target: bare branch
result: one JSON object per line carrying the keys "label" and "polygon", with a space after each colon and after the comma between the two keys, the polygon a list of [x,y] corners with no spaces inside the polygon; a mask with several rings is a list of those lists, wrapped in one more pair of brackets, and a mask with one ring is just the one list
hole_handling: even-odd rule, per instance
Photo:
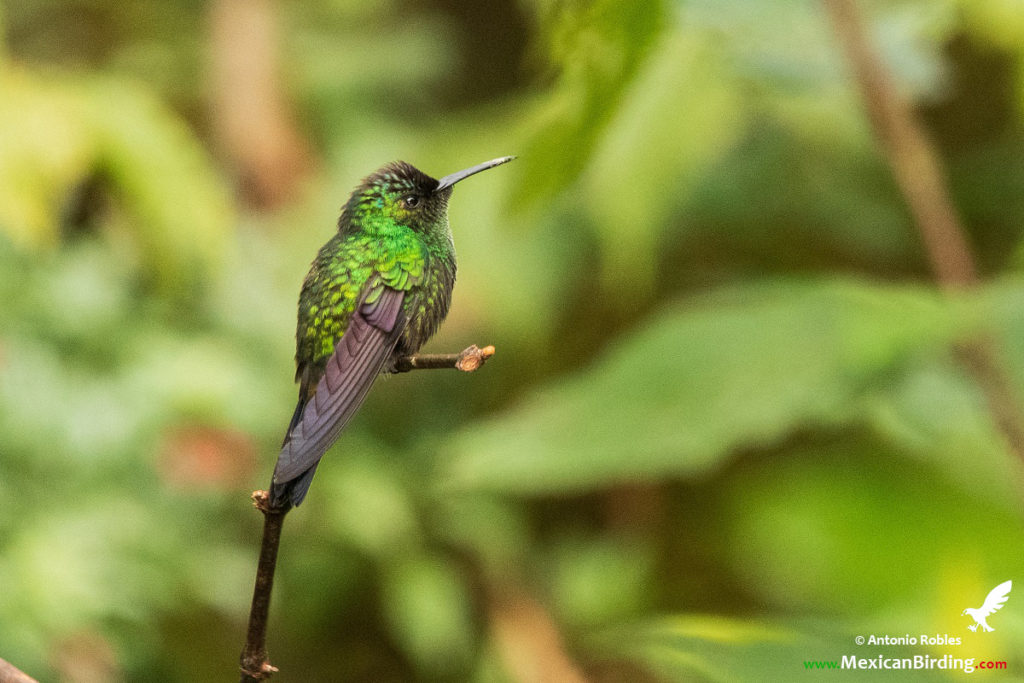
{"label": "bare branch", "polygon": [[269,494],[265,491],[255,491],[252,495],[253,505],[264,515],[264,528],[248,625],[246,642],[240,657],[241,683],[254,683],[268,679],[278,669],[269,663],[266,645],[266,636],[270,601],[283,520],[290,507],[274,508],[269,505]]}
{"label": "bare branch", "polygon": [[491,635],[509,676],[518,683],[586,683],[586,678],[568,654],[561,636],[551,617],[538,601],[521,588],[505,586],[489,598],[487,608]]}
{"label": "bare branch", "polygon": [[6,661],[0,658],[0,683],[39,683],[35,679],[29,676]]}
{"label": "bare branch", "polygon": [[911,211],[933,269],[940,284],[947,290],[968,287],[977,283],[976,268],[961,224],[946,187],[944,175],[939,159],[908,103],[895,88],[885,67],[868,41],[861,18],[854,0],[825,0],[837,35],[844,48],[855,75],[865,106],[876,136],[888,159],[894,177]]}
{"label": "bare branch", "polygon": [[[884,66],[867,39],[855,0],[824,0],[838,37],[852,66],[878,142],[885,152],[892,172],[914,216],[916,225],[939,284],[948,291],[970,289],[978,284],[976,267],[959,218],[950,197],[938,157],[909,105],[897,92]],[[980,337],[957,346],[957,355],[984,393],[993,420],[1013,452],[1024,463],[1024,422],[1021,418],[1020,401],[1005,369],[995,339]]]}
{"label": "bare branch", "polygon": [[207,116],[217,148],[235,172],[244,198],[256,206],[266,208],[280,207],[298,195],[304,181],[318,165],[314,147],[304,134],[282,77],[281,23],[284,4],[273,0],[214,0],[202,4],[208,11],[208,71],[210,103]]}
{"label": "bare branch", "polygon": [[997,350],[997,345],[992,338],[979,338],[960,345],[955,349],[959,359],[972,375],[985,396],[988,407],[998,430],[1002,433],[1013,452],[1024,461],[1024,424],[1021,419],[1019,398],[1012,387]]}
{"label": "bare branch", "polygon": [[474,344],[457,354],[419,354],[401,358],[396,362],[395,372],[406,372],[418,369],[455,369],[465,372],[472,372],[480,368],[495,352],[494,346],[487,346],[481,349]]}

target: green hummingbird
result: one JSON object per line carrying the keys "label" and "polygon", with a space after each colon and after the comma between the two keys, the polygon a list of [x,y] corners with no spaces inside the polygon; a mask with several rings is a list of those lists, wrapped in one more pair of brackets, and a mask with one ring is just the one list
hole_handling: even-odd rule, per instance
{"label": "green hummingbird", "polygon": [[379,372],[394,371],[397,359],[415,353],[436,331],[448,312],[456,274],[456,257],[446,209],[454,185],[465,178],[514,159],[510,156],[494,159],[435,180],[406,162],[393,162],[365,178],[343,206],[336,234],[320,249],[302,285],[298,309],[296,364],[299,398],[275,466],[269,501],[276,508],[299,505],[306,495],[319,462],[362,403]]}

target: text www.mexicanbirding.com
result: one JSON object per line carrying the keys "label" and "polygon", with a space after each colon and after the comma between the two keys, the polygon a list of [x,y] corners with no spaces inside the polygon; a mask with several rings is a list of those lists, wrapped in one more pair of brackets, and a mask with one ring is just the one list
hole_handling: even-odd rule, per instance
{"label": "text www.mexicanbirding.com", "polygon": [[928,655],[917,655],[910,657],[889,657],[881,655],[871,658],[844,656],[840,661],[830,660],[819,660],[803,661],[806,670],[906,670],[910,671],[933,670],[958,670],[969,674],[979,670],[1007,670],[1007,661],[977,661],[973,658],[964,658],[947,655],[936,657]]}

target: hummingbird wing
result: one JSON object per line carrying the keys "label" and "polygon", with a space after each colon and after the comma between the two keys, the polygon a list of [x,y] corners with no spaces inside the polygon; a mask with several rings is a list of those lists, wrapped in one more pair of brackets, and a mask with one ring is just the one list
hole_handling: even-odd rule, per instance
{"label": "hummingbird wing", "polygon": [[381,284],[371,290],[353,313],[345,332],[337,344],[317,385],[315,393],[296,413],[293,424],[281,449],[275,469],[271,494],[272,504],[279,505],[287,496],[295,507],[304,498],[319,460],[333,443],[364,400],[374,380],[393,351],[405,327],[401,307],[406,293]]}
{"label": "hummingbird wing", "polygon": [[1002,607],[1008,599],[1008,595],[1012,587],[1012,581],[1007,581],[993,588],[986,598],[983,605],[976,611],[983,617],[987,617]]}

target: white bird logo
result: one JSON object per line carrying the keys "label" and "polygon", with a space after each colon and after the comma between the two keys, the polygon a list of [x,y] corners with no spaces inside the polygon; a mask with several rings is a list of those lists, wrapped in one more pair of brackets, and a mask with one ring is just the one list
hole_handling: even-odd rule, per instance
{"label": "white bird logo", "polygon": [[961,614],[972,617],[976,623],[968,626],[969,630],[976,631],[978,626],[981,625],[983,632],[990,632],[995,630],[987,624],[986,618],[991,615],[1002,607],[1008,599],[1008,595],[1012,587],[1012,581],[1006,581],[992,589],[987,596],[982,606],[978,608],[967,608]]}

